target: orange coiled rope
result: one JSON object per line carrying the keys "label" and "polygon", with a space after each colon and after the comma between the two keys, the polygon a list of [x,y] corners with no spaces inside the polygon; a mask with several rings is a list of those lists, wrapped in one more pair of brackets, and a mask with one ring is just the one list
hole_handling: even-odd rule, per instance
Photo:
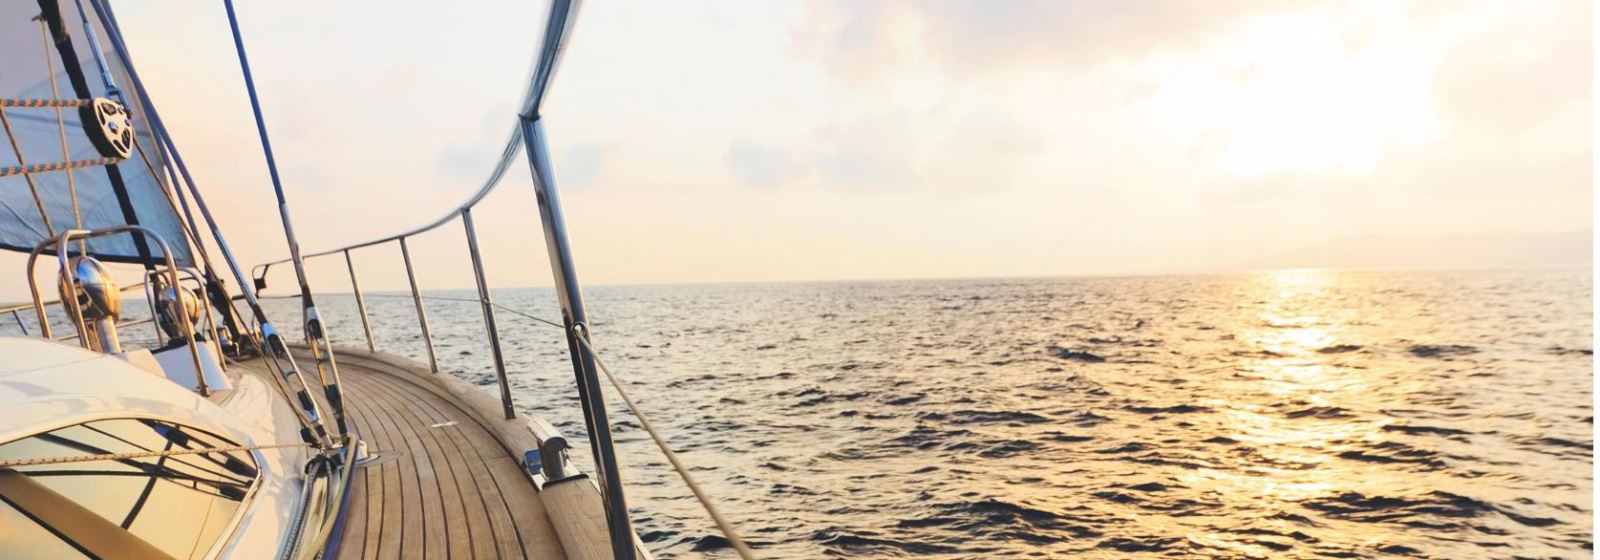
{"label": "orange coiled rope", "polygon": [[56,162],[18,166],[0,167],[0,177],[15,175],[28,175],[40,173],[114,164],[119,160],[114,158],[94,158],[96,159],[81,160],[66,162]]}
{"label": "orange coiled rope", "polygon": [[0,108],[9,108],[13,107],[26,108],[55,107],[78,107],[91,104],[94,101],[90,99],[58,99],[24,98],[17,99],[9,98],[0,98]]}

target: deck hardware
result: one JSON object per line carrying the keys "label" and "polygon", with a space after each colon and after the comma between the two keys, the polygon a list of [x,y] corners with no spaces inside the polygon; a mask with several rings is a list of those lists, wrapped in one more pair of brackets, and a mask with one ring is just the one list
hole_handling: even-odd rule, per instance
{"label": "deck hardware", "polygon": [[[287,200],[265,123],[264,116],[245,48],[236,12],[232,0],[224,0],[223,4],[226,12],[236,52],[269,176],[275,194],[285,239],[289,247],[300,290],[303,312],[303,330],[323,392],[332,414],[337,432],[337,438],[329,448],[324,449],[325,455],[331,459],[335,457],[331,453],[350,439],[337,364],[322,320],[315,304],[292,222]],[[286,346],[282,351],[287,354]]]}
{"label": "deck hardware", "polygon": [[91,103],[78,106],[80,116],[88,138],[101,155],[108,158],[125,159],[131,155],[133,150],[134,136],[128,113],[122,104],[107,98],[94,98]]}
{"label": "deck hardware", "polygon": [[63,269],[59,284],[61,301],[72,298],[79,315],[80,335],[84,341],[94,344],[94,348],[106,353],[121,353],[121,348],[115,324],[121,318],[121,293],[114,280],[98,260],[88,256],[72,257],[68,266],[71,271]]}
{"label": "deck hardware", "polygon": [[[102,337],[100,351],[120,352],[115,343],[114,318],[98,316],[103,313],[120,310],[120,305],[112,306],[109,300],[97,301],[90,290],[115,290],[115,284],[109,284],[109,276],[102,280],[95,280],[94,274],[102,274],[104,270],[96,271],[91,257],[69,257],[69,246],[73,241],[125,233],[136,237],[142,237],[156,244],[165,260],[165,273],[173,286],[179,283],[178,268],[173,259],[170,247],[156,232],[143,226],[129,224],[92,230],[69,229],[57,236],[42,240],[30,253],[26,266],[33,305],[44,338],[52,338],[43,302],[33,273],[38,257],[46,251],[54,249],[63,274],[62,285],[63,305],[80,336],[80,345],[87,349],[96,349],[90,336],[91,330],[85,319],[94,319],[95,323],[106,322],[112,337],[109,345]],[[201,355],[196,343],[196,334],[192,327],[184,324],[183,333],[188,345],[196,377],[196,390],[202,396],[208,396],[210,392],[205,381]],[[120,304],[120,291],[116,296],[99,296],[103,298],[115,297]],[[81,273],[88,282],[77,279]],[[178,297],[185,297],[180,290]],[[76,293],[81,288],[85,293]]]}
{"label": "deck hardware", "polygon": [[538,449],[525,453],[525,459],[529,453],[537,452],[540,464],[538,469],[548,479],[558,479],[566,476],[566,464],[568,457],[569,444],[565,436],[553,425],[544,419],[534,417],[527,420],[528,427],[538,441]]}
{"label": "deck hardware", "polygon": [[[317,406],[306,396],[307,385],[281,337],[267,318],[249,278],[244,272],[226,239],[221,233],[217,220],[199,189],[183,157],[141,80],[136,67],[130,63],[124,67],[132,87],[144,110],[144,114],[163,150],[169,157],[198,210],[232,275],[240,284],[241,294],[248,304],[256,330],[247,339],[258,347],[272,373],[273,382],[287,395],[295,395],[301,406],[293,407],[303,440],[324,451],[333,447]],[[115,23],[108,4],[95,0],[90,3],[102,21],[113,22],[107,26],[108,39],[121,60],[131,60],[124,40]]]}
{"label": "deck hardware", "polygon": [[542,456],[541,451],[536,449],[524,451],[523,460],[524,468],[530,475],[537,476],[542,476]]}
{"label": "deck hardware", "polygon": [[185,288],[167,285],[160,275],[152,275],[157,322],[163,332],[170,338],[181,337],[180,322],[187,323],[192,326],[197,324],[201,318],[201,307],[198,294],[179,298],[177,291]]}

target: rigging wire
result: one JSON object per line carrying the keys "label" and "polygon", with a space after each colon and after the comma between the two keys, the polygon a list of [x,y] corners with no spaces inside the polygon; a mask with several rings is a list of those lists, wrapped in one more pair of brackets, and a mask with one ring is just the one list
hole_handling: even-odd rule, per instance
{"label": "rigging wire", "polygon": [[[575,339],[593,356],[595,363],[627,406],[631,414],[639,421],[642,428],[649,435],[691,492],[729,541],[741,558],[748,560],[755,558],[754,553],[740,536],[734,527],[714,504],[713,500],[690,475],[689,469],[685,466],[624,387],[618,378],[604,362],[588,338],[583,325],[575,324],[572,329],[576,335]],[[496,308],[542,324],[565,330],[563,324],[494,302],[489,303]],[[480,299],[446,297],[442,296],[421,296],[425,299],[470,303],[483,303]],[[382,297],[410,297],[397,294],[369,294]]]}
{"label": "rigging wire", "polygon": [[[125,68],[134,92],[145,108],[151,126],[165,153],[169,155],[193,198],[235,280],[240,282],[241,295],[248,303],[260,337],[246,336],[248,340],[259,349],[273,375],[274,383],[287,399],[292,393],[300,406],[294,408],[303,439],[325,449],[333,447],[318,407],[308,394],[309,386],[259,304],[254,291],[222,233],[215,218],[193,178],[141,80],[117,25],[111,6],[103,0],[91,0],[90,4],[106,27],[108,37],[117,55],[127,63]],[[82,79],[81,73],[72,75],[75,81]],[[290,387],[291,382],[299,387]]]}
{"label": "rigging wire", "polygon": [[[745,560],[753,560],[755,555],[733,526],[714,504],[713,500],[695,481],[685,466],[624,387],[600,357],[599,353],[588,339],[586,330],[582,324],[575,324],[571,327],[576,340],[585,347],[618,395],[622,398],[632,415],[639,421],[642,428],[651,438],[697,500],[725,536],[738,555]],[[531,320],[565,330],[562,324],[492,302],[495,307]],[[433,298],[471,302],[476,300],[461,298]]]}
{"label": "rigging wire", "polygon": [[338,370],[325,327],[317,311],[305,271],[298,241],[294,231],[286,198],[270,142],[234,6],[232,0],[223,0],[237,54],[269,173],[278,204],[280,217],[301,291],[305,335],[328,403],[332,409],[339,436],[348,439],[349,433]]}
{"label": "rigging wire", "polygon": [[711,499],[692,478],[687,467],[683,465],[664,439],[651,423],[622,385],[601,359],[598,352],[588,340],[586,331],[581,323],[573,325],[574,338],[588,350],[599,368],[605,375],[620,397],[625,401],[635,418],[639,420],[642,428],[652,439],[693,494],[726,537],[739,556],[746,560],[753,560],[754,554],[727,519],[718,510]]}
{"label": "rigging wire", "polygon": [[180,449],[157,451],[77,455],[0,460],[0,468],[7,468],[103,461],[119,461],[132,459],[183,455],[237,452],[302,447],[309,447],[308,443],[287,443],[282,444],[219,447],[203,449]]}

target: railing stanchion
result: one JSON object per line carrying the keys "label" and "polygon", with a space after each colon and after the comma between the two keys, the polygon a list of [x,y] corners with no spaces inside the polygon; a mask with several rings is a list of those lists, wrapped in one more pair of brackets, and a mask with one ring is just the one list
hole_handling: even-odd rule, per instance
{"label": "railing stanchion", "polygon": [[470,207],[461,209],[461,215],[465,229],[469,252],[475,275],[479,298],[483,313],[487,337],[490,345],[495,371],[501,394],[501,399],[505,420],[515,420],[515,413],[506,370],[492,301],[486,278]]}
{"label": "railing stanchion", "polygon": [[555,290],[561,309],[572,362],[592,448],[600,476],[606,508],[607,525],[614,555],[617,560],[632,560],[638,557],[633,543],[634,533],[630,520],[603,393],[593,355],[576,337],[589,338],[588,321],[578,282],[541,122],[536,113],[528,113],[521,116],[521,131],[534,182],[547,251],[555,282]]}
{"label": "railing stanchion", "polygon": [[418,285],[405,236],[398,239],[416,309],[422,335],[426,343],[431,372],[438,373],[439,369],[432,338],[423,302]]}
{"label": "railing stanchion", "polygon": [[363,295],[361,291],[351,255],[349,250],[343,251],[352,285],[353,292],[369,349],[369,351],[376,352],[375,342],[371,328],[368,314]]}

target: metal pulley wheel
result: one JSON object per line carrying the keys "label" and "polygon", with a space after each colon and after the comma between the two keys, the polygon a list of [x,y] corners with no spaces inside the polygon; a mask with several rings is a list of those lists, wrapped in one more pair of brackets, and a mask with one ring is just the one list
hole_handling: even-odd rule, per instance
{"label": "metal pulley wheel", "polygon": [[94,98],[92,102],[79,107],[80,115],[86,134],[96,149],[103,157],[125,159],[132,154],[134,140],[133,129],[129,121],[129,115],[122,104],[107,98]]}

